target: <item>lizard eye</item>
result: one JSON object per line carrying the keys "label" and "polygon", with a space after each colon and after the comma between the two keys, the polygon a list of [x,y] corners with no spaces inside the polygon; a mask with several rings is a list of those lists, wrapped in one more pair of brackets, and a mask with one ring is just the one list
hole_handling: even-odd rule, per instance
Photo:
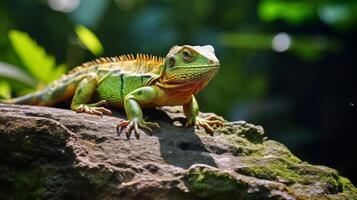
{"label": "lizard eye", "polygon": [[188,49],[184,49],[182,52],[182,58],[186,61],[190,61],[192,58],[192,52]]}

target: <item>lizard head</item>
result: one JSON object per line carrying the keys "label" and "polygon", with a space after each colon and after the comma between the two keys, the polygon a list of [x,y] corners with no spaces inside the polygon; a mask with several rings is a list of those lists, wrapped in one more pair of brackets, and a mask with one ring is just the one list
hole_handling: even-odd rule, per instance
{"label": "lizard head", "polygon": [[201,81],[208,82],[218,71],[220,66],[219,61],[215,55],[214,49],[211,45],[199,46],[195,46],[186,45],[182,46],[176,46],[172,47],[167,55],[164,60],[164,79],[168,82],[174,83],[191,82],[197,82]]}

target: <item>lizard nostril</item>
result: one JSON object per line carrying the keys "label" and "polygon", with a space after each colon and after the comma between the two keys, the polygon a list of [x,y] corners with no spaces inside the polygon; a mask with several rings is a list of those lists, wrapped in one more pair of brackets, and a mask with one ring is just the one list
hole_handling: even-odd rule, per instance
{"label": "lizard nostril", "polygon": [[213,60],[209,60],[209,64],[213,64],[215,62]]}

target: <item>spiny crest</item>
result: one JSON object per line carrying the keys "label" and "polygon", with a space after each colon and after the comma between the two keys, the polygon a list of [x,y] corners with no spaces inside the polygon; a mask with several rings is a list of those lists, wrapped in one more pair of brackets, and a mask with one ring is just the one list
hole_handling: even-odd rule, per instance
{"label": "spiny crest", "polygon": [[89,67],[91,67],[95,65],[115,63],[122,64],[129,61],[134,61],[138,64],[147,64],[150,66],[157,66],[163,63],[164,59],[163,57],[154,56],[145,54],[136,54],[136,58],[133,54],[127,54],[125,55],[118,56],[112,57],[103,57],[87,62],[84,63],[80,66],[78,66],[71,70],[68,74],[76,73],[77,72]]}
{"label": "spiny crest", "polygon": [[150,55],[144,54],[137,54],[136,57],[132,54],[128,54],[119,56],[111,57],[105,57],[99,58],[95,60],[87,62],[81,65],[84,67],[91,66],[95,64],[102,64],[115,62],[130,61],[136,61],[149,62],[153,62],[162,63],[164,58]]}

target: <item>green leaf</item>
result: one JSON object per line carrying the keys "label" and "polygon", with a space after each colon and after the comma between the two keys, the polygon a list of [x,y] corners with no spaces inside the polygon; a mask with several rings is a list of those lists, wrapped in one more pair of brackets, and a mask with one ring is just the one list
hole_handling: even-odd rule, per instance
{"label": "green leaf", "polygon": [[1,81],[0,84],[0,98],[4,98],[7,99],[11,98],[11,90],[10,86],[7,82]]}
{"label": "green leaf", "polygon": [[263,0],[259,5],[258,9],[258,13],[261,19],[265,21],[273,21],[279,19],[281,19],[293,24],[301,23],[302,22],[308,19],[313,17],[315,13],[315,6],[313,3],[306,1],[307,2],[301,1],[293,1],[271,0]]}
{"label": "green leaf", "polygon": [[99,40],[94,33],[87,28],[82,25],[78,25],[77,27],[76,25],[75,31],[79,39],[84,46],[92,53],[97,56],[98,56],[102,55],[104,51],[103,48],[103,47]]}
{"label": "green leaf", "polygon": [[39,46],[33,39],[31,39],[27,33],[22,32],[14,30],[11,30],[8,35],[12,45],[15,51],[25,66],[27,70],[32,76],[45,83],[49,83],[53,80],[52,73],[55,66],[55,60],[53,56],[49,56],[46,52],[43,47]]}

